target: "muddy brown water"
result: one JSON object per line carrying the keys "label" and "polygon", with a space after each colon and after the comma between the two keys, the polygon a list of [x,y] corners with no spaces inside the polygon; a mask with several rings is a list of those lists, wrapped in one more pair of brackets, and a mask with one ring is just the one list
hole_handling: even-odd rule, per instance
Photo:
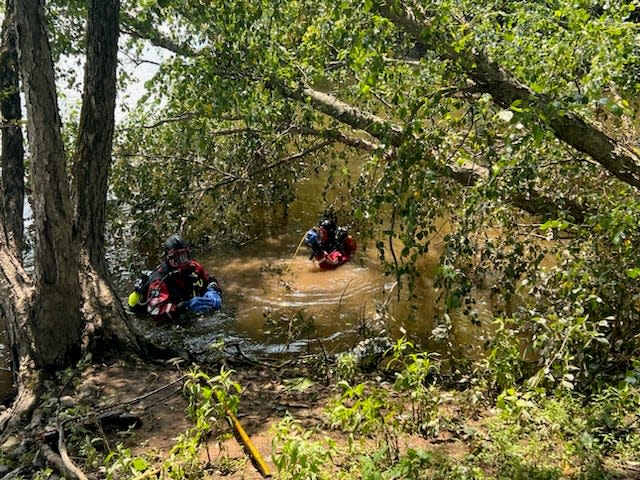
{"label": "muddy brown water", "polygon": [[[330,354],[348,350],[360,339],[363,326],[382,328],[393,337],[405,336],[414,343],[430,351],[437,349],[431,337],[436,297],[432,282],[438,255],[434,254],[421,259],[422,278],[417,286],[412,304],[416,315],[408,316],[410,304],[398,295],[394,278],[385,276],[375,248],[363,248],[362,241],[352,261],[332,271],[321,270],[309,257],[309,250],[299,242],[307,229],[315,224],[323,211],[317,200],[320,187],[312,180],[300,183],[301,196],[289,207],[288,223],[280,235],[270,235],[240,247],[228,247],[201,255],[194,249],[194,256],[207,270],[218,278],[223,288],[224,305],[220,312],[199,317],[185,324],[157,325],[146,319],[135,320],[137,327],[160,342],[179,343],[191,351],[204,352],[203,360],[219,341],[239,345],[245,355],[265,357],[323,351]],[[455,330],[453,336],[459,347],[470,354],[480,343],[481,333],[465,319],[457,322],[454,318]],[[12,390],[6,332],[0,329],[0,395],[4,396]]]}
{"label": "muddy brown water", "polygon": [[[323,270],[312,260],[306,247],[298,248],[299,242],[307,227],[300,224],[298,228],[277,236],[261,239],[243,247],[220,250],[197,258],[209,272],[216,276],[222,285],[224,303],[222,311],[199,318],[186,325],[163,330],[150,325],[149,334],[163,341],[184,341],[191,351],[203,352],[219,341],[239,346],[245,354],[255,357],[272,357],[321,352],[333,354],[352,349],[363,337],[363,327],[385,333],[395,339],[404,336],[415,345],[431,352],[472,357],[479,354],[485,331],[472,325],[468,318],[451,319],[452,331],[450,337],[456,345],[454,349],[433,339],[432,334],[436,297],[432,281],[438,255],[424,256],[420,265],[424,273],[416,286],[415,297],[410,303],[403,295],[398,296],[395,279],[384,274],[375,249],[360,249],[352,260],[335,270]],[[475,307],[483,317],[485,308],[480,301]],[[415,315],[409,316],[410,306],[415,308]]]}
{"label": "muddy brown water", "polygon": [[180,343],[191,351],[204,352],[219,341],[239,346],[243,353],[255,357],[275,357],[322,351],[328,354],[338,353],[352,348],[362,337],[363,327],[379,329],[383,328],[393,336],[405,333],[415,339],[426,339],[430,331],[434,294],[430,284],[424,286],[418,294],[419,312],[415,319],[407,320],[407,303],[398,300],[395,282],[385,275],[377,259],[377,253],[371,250],[359,251],[351,261],[334,270],[323,270],[312,260],[306,247],[297,248],[306,228],[256,241],[244,247],[216,251],[196,258],[209,272],[217,277],[223,289],[223,309],[219,312],[202,316],[179,325],[154,325],[144,319],[136,325],[157,341],[177,347]]}
{"label": "muddy brown water", "polygon": [[312,344],[318,347],[320,342],[329,351],[344,350],[350,347],[365,322],[369,324],[375,320],[378,307],[386,303],[391,314],[398,312],[394,286],[368,254],[358,254],[353,261],[333,270],[322,270],[309,256],[306,248],[302,248],[293,256],[303,232],[296,232],[300,235],[265,240],[237,251],[205,258],[202,263],[218,277],[224,288],[225,307],[233,312],[234,321],[227,333],[241,338],[245,346],[253,351],[265,353],[277,353],[308,350]]}
{"label": "muddy brown water", "polygon": [[[155,340],[201,354],[198,358],[205,361],[217,351],[212,347],[219,342],[239,346],[243,354],[255,358],[269,358],[321,352],[333,354],[351,349],[362,336],[362,327],[383,329],[394,338],[405,336],[415,344],[434,351],[431,335],[434,312],[435,294],[431,278],[425,274],[418,286],[413,303],[417,308],[414,318],[408,318],[409,303],[398,296],[394,278],[385,276],[375,249],[359,249],[352,261],[334,270],[323,270],[313,261],[304,245],[298,249],[300,240],[309,225],[301,223],[297,227],[281,235],[257,240],[243,247],[225,248],[201,256],[194,250],[194,256],[211,273],[216,276],[222,285],[224,302],[222,310],[181,324],[156,324],[147,319],[135,319],[136,326]],[[0,394],[5,395],[11,391],[11,381],[6,335],[3,330],[0,340]],[[465,321],[457,324],[455,336],[459,344],[478,345],[478,331]],[[434,258],[426,259],[425,271],[432,275]]]}

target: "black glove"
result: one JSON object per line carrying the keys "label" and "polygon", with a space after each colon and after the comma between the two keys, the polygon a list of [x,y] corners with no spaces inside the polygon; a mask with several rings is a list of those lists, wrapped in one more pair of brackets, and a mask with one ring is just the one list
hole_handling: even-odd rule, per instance
{"label": "black glove", "polygon": [[188,311],[189,309],[189,301],[181,301],[176,305],[175,314],[176,315],[180,315]]}
{"label": "black glove", "polygon": [[213,290],[219,294],[221,297],[222,293],[222,290],[218,282],[215,278],[212,278],[210,282],[207,286],[207,290]]}

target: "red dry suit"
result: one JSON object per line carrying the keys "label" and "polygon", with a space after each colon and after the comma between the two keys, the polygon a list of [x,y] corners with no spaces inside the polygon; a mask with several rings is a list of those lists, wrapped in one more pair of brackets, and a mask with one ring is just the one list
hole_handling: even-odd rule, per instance
{"label": "red dry suit", "polygon": [[318,262],[319,267],[323,269],[334,269],[343,264],[349,261],[352,255],[357,249],[356,242],[345,227],[335,228],[335,223],[328,221],[321,221],[318,227],[314,227],[307,232],[304,238],[304,243],[312,249],[312,258]]}

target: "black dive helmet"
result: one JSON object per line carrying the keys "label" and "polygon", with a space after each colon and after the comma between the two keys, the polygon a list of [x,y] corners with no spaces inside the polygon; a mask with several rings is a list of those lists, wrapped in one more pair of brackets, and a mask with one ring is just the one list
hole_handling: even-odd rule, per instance
{"label": "black dive helmet", "polygon": [[318,226],[326,231],[331,238],[335,235],[337,228],[337,218],[336,214],[333,210],[333,208],[329,207],[325,211],[322,217],[318,222]]}
{"label": "black dive helmet", "polygon": [[175,234],[168,237],[164,244],[165,258],[170,267],[175,268],[181,268],[189,264],[191,259],[190,254],[189,246],[187,241],[183,239],[180,235]]}
{"label": "black dive helmet", "polygon": [[327,243],[332,244],[335,240],[337,225],[334,219],[330,218],[323,218],[318,224],[321,243]]}
{"label": "black dive helmet", "polygon": [[336,232],[337,226],[336,222],[332,219],[326,218],[324,219],[323,219],[319,222],[319,226],[327,230],[327,232],[334,233]]}

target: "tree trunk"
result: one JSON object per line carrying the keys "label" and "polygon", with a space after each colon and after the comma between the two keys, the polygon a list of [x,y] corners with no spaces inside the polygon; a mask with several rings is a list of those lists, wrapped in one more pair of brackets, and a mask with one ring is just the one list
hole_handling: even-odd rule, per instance
{"label": "tree trunk", "polygon": [[23,137],[20,122],[22,115],[20,103],[18,61],[14,19],[13,0],[7,0],[2,28],[2,43],[0,49],[0,108],[2,115],[2,150],[0,162],[2,170],[2,183],[4,198],[5,219],[10,241],[14,242],[18,253],[22,251],[24,238],[24,230],[23,211],[25,187],[24,178],[24,158]]}
{"label": "tree trunk", "polygon": [[381,2],[377,7],[378,12],[414,37],[417,43],[426,49],[434,50],[441,56],[455,61],[462,65],[469,77],[474,80],[481,90],[491,95],[498,104],[507,109],[517,100],[521,100],[538,112],[538,118],[544,119],[557,138],[596,161],[612,175],[635,188],[640,188],[640,157],[634,152],[576,114],[568,111],[559,112],[548,97],[536,93],[494,62],[490,61],[483,53],[463,50],[459,52],[450,47],[452,43],[450,39],[426,35],[429,19],[416,17],[415,13],[401,1],[395,2]]}
{"label": "tree trunk", "polygon": [[25,414],[33,408],[42,383],[41,371],[36,368],[31,352],[31,347],[33,340],[28,322],[32,306],[34,290],[31,280],[23,268],[5,221],[4,213],[0,208],[0,315],[6,323],[9,341],[14,382],[17,386],[13,404],[13,408],[6,410],[0,414],[0,432],[7,426],[12,427],[18,424]]}
{"label": "tree trunk", "polygon": [[31,159],[30,166],[35,234],[34,263],[34,280],[35,292],[25,328],[30,329],[33,339],[31,352],[38,368],[53,369],[68,366],[79,358],[82,327],[78,274],[78,247],[72,236],[72,221],[66,167],[66,157],[61,132],[61,122],[58,109],[53,67],[42,3],[38,0],[22,0],[15,3],[15,12],[20,66],[25,93],[28,120],[27,129]]}
{"label": "tree trunk", "polygon": [[129,348],[136,344],[128,319],[116,294],[106,265],[104,235],[106,220],[106,204],[112,147],[116,93],[116,75],[120,0],[90,0],[89,5],[87,33],[87,50],[80,122],[73,167],[73,197],[75,213],[75,232],[81,248],[81,264],[80,278],[82,294],[82,310],[86,321],[85,338],[90,343],[87,347],[98,353],[108,349]]}
{"label": "tree trunk", "polygon": [[89,15],[87,31],[87,53],[84,78],[84,84],[79,129],[74,160],[74,199],[76,232],[88,254],[90,261],[100,273],[106,272],[104,243],[105,211],[114,127],[114,116],[116,96],[116,71],[118,46],[119,0],[90,0],[89,5]]}
{"label": "tree trunk", "polygon": [[46,372],[75,364],[81,352],[83,326],[87,348],[108,345],[114,348],[135,345],[134,335],[127,329],[126,315],[107,275],[103,234],[105,218],[106,189],[114,124],[115,86],[119,0],[93,0],[89,9],[88,50],[87,71],[76,162],[75,174],[76,232],[66,169],[66,157],[62,139],[52,61],[41,0],[21,0],[14,5],[19,58],[27,108],[29,149],[31,156],[29,173],[33,190],[33,210],[35,230],[34,271],[31,279],[24,269],[3,212],[0,208],[0,315],[6,320],[12,355],[12,368],[17,387],[12,407],[0,415],[0,430],[5,436],[26,419],[35,406]]}

